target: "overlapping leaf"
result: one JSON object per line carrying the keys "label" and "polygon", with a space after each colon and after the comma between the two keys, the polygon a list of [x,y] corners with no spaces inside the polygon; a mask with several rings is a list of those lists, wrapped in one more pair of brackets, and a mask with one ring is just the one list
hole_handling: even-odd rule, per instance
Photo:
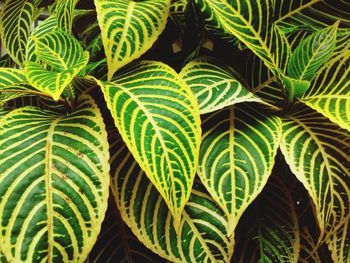
{"label": "overlapping leaf", "polygon": [[0,232],[1,248],[10,262],[36,262],[40,261],[55,262],[84,261],[96,239],[107,207],[108,188],[109,184],[108,146],[105,129],[101,115],[97,106],[90,97],[83,97],[75,112],[69,115],[61,115],[31,107],[20,108],[13,111],[0,120]]}
{"label": "overlapping leaf", "polygon": [[135,65],[119,75],[114,82],[98,82],[103,91],[105,99],[114,119],[116,125],[124,140],[137,161],[165,200],[175,219],[175,224],[179,223],[182,211],[189,197],[197,166],[200,140],[200,124],[198,104],[190,89],[174,70],[162,63],[158,62],[145,61]]}
{"label": "overlapping leaf", "polygon": [[203,134],[199,162],[198,174],[206,188],[227,215],[229,224],[228,234],[231,235],[244,211],[262,190],[265,185],[274,165],[274,161],[280,138],[281,120],[276,117],[269,117],[261,112],[257,105],[239,104],[206,116],[202,123],[203,127]]}
{"label": "overlapping leaf", "polygon": [[252,93],[237,80],[233,75],[232,70],[228,67],[212,60],[208,59],[197,59],[187,64],[181,71],[180,75],[191,89],[198,100],[201,114],[209,113],[240,102],[263,102],[259,98]]}
{"label": "overlapping leaf", "polygon": [[75,5],[77,4],[78,0],[59,0],[57,3],[56,10],[57,24],[58,28],[59,28],[67,32],[71,32],[72,28],[74,13]]}
{"label": "overlapping leaf", "polygon": [[95,0],[97,15],[102,34],[102,39],[107,58],[108,70],[109,68],[108,77],[110,81],[116,71],[130,62],[139,57],[151,47],[165,27],[170,7],[170,0],[147,0],[141,1],[121,0],[117,3],[113,0]]}
{"label": "overlapping leaf", "polygon": [[350,57],[350,49],[347,49],[328,62],[321,72],[316,76],[308,92],[301,100],[310,107],[321,113],[337,124],[341,127],[350,131]]}
{"label": "overlapping leaf", "polygon": [[350,133],[331,122],[327,118],[304,105],[300,103],[286,117],[283,121],[283,134],[281,144],[281,149],[286,160],[292,171],[303,184],[309,193],[316,207],[316,214],[321,232],[321,237],[325,237],[325,231],[332,233],[344,220],[349,215],[350,207]]}
{"label": "overlapping leaf", "polygon": [[349,262],[350,256],[350,215],[344,220],[344,224],[342,224],[332,236],[327,240],[329,247],[329,248],[332,253],[332,257],[334,261],[334,262],[341,263],[345,263]]}
{"label": "overlapping leaf", "polygon": [[121,140],[117,140],[113,143],[111,151],[115,153],[111,160],[112,188],[120,211],[123,219],[129,226],[142,243],[154,252],[171,261],[178,262],[228,262],[232,254],[233,246],[232,242],[227,237],[227,229],[228,225],[224,214],[208,194],[203,189],[198,183],[195,183],[189,200],[182,214],[182,218],[179,227],[178,234],[176,234],[173,224],[174,219],[162,197],[151,183],[135,161]]}
{"label": "overlapping leaf", "polygon": [[278,176],[273,176],[262,193],[251,207],[247,211],[243,221],[238,228],[237,241],[235,249],[234,258],[233,262],[238,262],[242,263],[249,262],[282,262],[297,263],[299,258],[300,244],[299,228],[297,215],[292,196],[285,184],[280,178],[282,174],[277,174]]}
{"label": "overlapping leaf", "polygon": [[287,40],[282,32],[280,32],[279,28],[273,25],[273,7],[272,0],[235,1],[213,0],[195,0],[199,4],[206,17],[208,23],[222,29],[227,33],[237,38],[256,54],[260,58],[264,61],[267,67],[274,72],[278,72],[280,70],[284,71],[290,50]]}
{"label": "overlapping leaf", "polygon": [[31,30],[32,23],[35,15],[35,9],[34,0],[7,0],[1,8],[0,17],[0,29],[1,41],[11,57],[18,65],[23,66],[25,59],[26,46],[28,41]]}

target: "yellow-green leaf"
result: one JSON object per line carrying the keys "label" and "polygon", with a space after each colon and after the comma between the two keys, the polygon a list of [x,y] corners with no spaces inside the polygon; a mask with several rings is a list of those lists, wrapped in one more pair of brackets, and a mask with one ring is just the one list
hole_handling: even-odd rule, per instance
{"label": "yellow-green leaf", "polygon": [[91,97],[82,97],[76,110],[68,115],[59,115],[53,112],[40,110],[34,107],[25,107],[14,110],[0,120],[0,234],[1,248],[9,262],[84,262],[97,237],[106,210],[109,185],[109,157],[107,137],[101,113]]}
{"label": "yellow-green leaf", "polygon": [[110,81],[116,71],[130,62],[139,57],[151,47],[165,27],[170,7],[170,0],[145,0],[141,1],[125,0],[113,1],[115,0],[95,0],[97,16],[101,30],[103,44],[107,58],[108,70],[108,78]]}
{"label": "yellow-green leaf", "polygon": [[197,166],[201,131],[198,105],[190,89],[174,70],[161,62],[144,61],[125,70],[112,82],[98,82],[102,89],[108,107],[111,112],[117,127],[132,154],[165,200],[175,219],[175,224],[180,223],[181,213],[189,197]]}
{"label": "yellow-green leaf", "polygon": [[228,234],[232,235],[238,221],[248,206],[257,196],[262,190],[265,185],[274,165],[275,156],[278,148],[281,130],[281,120],[277,117],[269,117],[260,109],[254,103],[251,107],[248,103],[235,105],[223,110],[218,111],[208,115],[203,119],[203,134],[199,162],[198,174],[201,180],[213,198],[225,212],[228,218],[229,225]]}
{"label": "yellow-green leaf", "polygon": [[337,230],[327,241],[334,262],[339,263],[348,263],[350,259],[350,215],[344,220],[344,224],[341,225]]}
{"label": "yellow-green leaf", "polygon": [[59,28],[65,31],[70,33],[72,29],[72,28],[74,13],[75,6],[79,0],[58,0],[56,8],[57,26]]}
{"label": "yellow-green leaf", "polygon": [[323,69],[315,78],[309,90],[305,96],[301,98],[301,101],[308,105],[308,106],[321,113],[332,121],[336,123],[341,127],[348,130],[350,133],[350,49],[346,49],[327,63]]}
{"label": "yellow-green leaf", "polygon": [[229,262],[233,252],[233,240],[227,239],[227,232],[228,224],[225,215],[212,198],[206,192],[202,185],[195,181],[190,198],[183,211],[177,235],[173,226],[174,219],[164,200],[135,161],[123,142],[120,140],[115,140],[110,151],[115,153],[111,158],[112,189],[117,203],[123,219],[142,243],[154,252],[167,259],[173,262],[187,262],[191,263],[204,262]]}
{"label": "yellow-green leaf", "polygon": [[299,103],[293,109],[283,120],[283,133],[281,143],[281,149],[284,156],[292,171],[302,183],[308,192],[315,205],[316,213],[321,232],[321,238],[335,230],[344,220],[349,215],[350,209],[350,133],[330,121],[322,115],[307,107],[306,105]]}
{"label": "yellow-green leaf", "polygon": [[256,96],[240,83],[234,76],[232,69],[211,59],[196,59],[187,64],[181,71],[180,75],[191,89],[196,97],[199,104],[201,114],[203,114],[215,111],[231,105],[243,102],[263,102],[260,98]]}
{"label": "yellow-green leaf", "polygon": [[18,65],[23,66],[25,59],[27,41],[28,41],[31,30],[31,28],[35,13],[35,9],[34,0],[7,0],[1,8],[0,19],[0,29],[1,41],[11,57]]}

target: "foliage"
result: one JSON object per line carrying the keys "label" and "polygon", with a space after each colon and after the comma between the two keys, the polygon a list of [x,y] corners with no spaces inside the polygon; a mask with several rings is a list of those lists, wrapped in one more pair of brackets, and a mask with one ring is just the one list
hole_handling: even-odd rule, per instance
{"label": "foliage", "polygon": [[88,0],[7,0],[2,2],[0,17],[1,44],[6,53],[0,60],[0,262],[159,262],[165,259],[174,262],[349,262],[350,254],[350,3],[340,0],[235,0]]}

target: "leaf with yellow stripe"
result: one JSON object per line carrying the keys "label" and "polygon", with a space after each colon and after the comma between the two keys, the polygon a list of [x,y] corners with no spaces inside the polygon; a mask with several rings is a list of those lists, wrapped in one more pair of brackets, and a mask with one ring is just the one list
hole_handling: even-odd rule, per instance
{"label": "leaf with yellow stripe", "polygon": [[125,70],[112,82],[98,82],[102,89],[108,107],[114,119],[115,124],[131,152],[137,161],[165,200],[175,219],[175,223],[178,227],[181,217],[181,213],[190,195],[197,166],[201,131],[198,105],[190,89],[174,70],[161,62],[144,61]]}
{"label": "leaf with yellow stripe", "polygon": [[198,174],[201,180],[213,198],[225,212],[228,218],[229,225],[228,234],[232,235],[239,219],[248,206],[257,196],[262,190],[265,185],[274,165],[275,156],[277,151],[280,137],[281,122],[278,117],[271,117],[265,114],[257,105],[246,103],[232,106],[226,109],[221,110],[208,115],[204,118],[202,123],[203,131],[202,142],[200,152]]}
{"label": "leaf with yellow stripe", "polygon": [[349,215],[350,209],[350,133],[330,121],[325,117],[311,109],[302,103],[298,103],[293,109],[283,120],[283,133],[280,147],[284,156],[292,171],[301,182],[307,190],[315,206],[316,213],[321,232],[321,239],[326,237],[325,235],[333,232],[344,220]]}
{"label": "leaf with yellow stripe", "polygon": [[345,219],[343,224],[339,227],[333,235],[329,237],[327,241],[329,248],[330,249],[333,261],[337,263],[348,263],[350,259],[350,213],[346,219]]}
{"label": "leaf with yellow stripe", "polygon": [[119,69],[135,59],[139,58],[144,53],[152,46],[165,27],[170,7],[170,0],[145,0],[141,1],[121,0],[117,2],[113,0],[95,0],[98,21],[101,29],[102,39],[107,59],[108,69],[108,79],[111,80],[115,72]]}
{"label": "leaf with yellow stripe", "polygon": [[72,29],[73,20],[74,16],[74,12],[75,6],[79,0],[58,0],[56,8],[57,26],[59,28],[65,31],[66,32],[70,33]]}
{"label": "leaf with yellow stripe", "polygon": [[23,66],[25,59],[25,55],[27,42],[31,31],[31,27],[34,20],[36,9],[34,2],[34,0],[7,0],[1,8],[0,17],[0,29],[1,41],[5,48],[8,52],[11,57],[18,65]]}
{"label": "leaf with yellow stripe", "polygon": [[76,110],[68,115],[62,115],[32,107],[19,108],[12,111],[0,120],[0,246],[6,257],[11,262],[83,262],[87,256],[97,238],[107,205],[109,181],[109,157],[107,137],[102,117],[97,106],[90,97],[82,97]]}
{"label": "leaf with yellow stripe", "polygon": [[243,102],[263,102],[260,98],[256,96],[240,83],[240,81],[235,78],[232,69],[212,59],[203,58],[201,59],[197,59],[190,62],[182,69],[180,75],[190,88],[198,100],[201,114],[203,114],[215,111],[231,105]]}
{"label": "leaf with yellow stripe", "polygon": [[332,121],[336,123],[341,127],[350,131],[350,56],[350,49],[347,49],[329,61],[322,70],[315,78],[309,90],[305,96],[301,98],[301,101],[308,105],[308,106],[321,113]]}
{"label": "leaf with yellow stripe", "polygon": [[220,29],[226,33],[237,38],[256,54],[272,72],[276,73],[285,69],[290,51],[290,47],[286,38],[279,28],[273,24],[274,17],[272,0],[253,0],[249,1],[241,0],[236,1],[214,0],[195,0],[199,5],[206,18],[207,23],[214,27]]}
{"label": "leaf with yellow stripe", "polygon": [[173,226],[174,219],[164,200],[139,166],[121,140],[114,140],[111,146],[111,159],[112,189],[117,203],[123,219],[142,243],[154,252],[172,262],[187,262],[191,263],[204,262],[229,262],[233,252],[233,240],[227,239],[227,232],[228,224],[225,215],[199,182],[195,182],[190,198],[183,211],[177,234]]}

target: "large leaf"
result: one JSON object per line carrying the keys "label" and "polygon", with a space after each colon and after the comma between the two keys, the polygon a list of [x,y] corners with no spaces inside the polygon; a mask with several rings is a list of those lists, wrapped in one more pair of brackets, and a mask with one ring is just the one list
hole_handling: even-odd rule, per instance
{"label": "large leaf", "polygon": [[265,116],[256,105],[250,106],[247,104],[239,104],[206,116],[203,121],[203,134],[199,162],[198,174],[203,183],[211,195],[227,215],[229,224],[228,234],[231,235],[244,211],[262,190],[265,185],[274,165],[274,160],[278,147],[280,136],[281,122],[279,118]]}
{"label": "large leaf", "polygon": [[286,184],[280,179],[284,176],[276,171],[269,181],[262,193],[246,212],[242,221],[237,229],[237,243],[235,249],[233,262],[238,262],[242,263],[249,262],[281,262],[296,263],[298,262],[300,247],[300,240],[298,220],[293,198]]}
{"label": "large leaf", "polygon": [[23,66],[25,59],[26,46],[31,30],[32,23],[34,18],[35,12],[34,0],[7,0],[1,8],[0,19],[0,29],[1,41],[11,57],[18,65]]}
{"label": "large leaf", "polygon": [[176,234],[173,224],[174,219],[162,197],[151,183],[135,161],[121,140],[116,140],[112,146],[111,152],[115,153],[111,159],[112,189],[117,203],[123,219],[142,243],[154,252],[167,259],[174,262],[228,262],[233,252],[233,243],[227,237],[227,230],[228,224],[224,213],[198,183],[195,183],[189,200],[182,214],[182,218],[179,227],[178,234]]}
{"label": "large leaf", "polygon": [[107,105],[112,114],[116,125],[124,140],[137,161],[165,200],[175,219],[175,224],[180,223],[181,213],[189,197],[197,166],[201,131],[198,105],[188,86],[180,79],[178,74],[168,66],[159,62],[145,61],[126,70],[113,82],[98,82],[102,88]]}
{"label": "large leaf", "polygon": [[304,105],[300,103],[287,115],[283,121],[283,134],[281,142],[281,149],[286,160],[292,171],[308,191],[315,205],[317,217],[321,232],[321,237],[324,237],[326,231],[331,234],[343,221],[345,217],[349,214],[350,208],[350,133],[331,122],[327,118]]}
{"label": "large leaf", "polygon": [[288,65],[288,75],[296,79],[307,80],[311,80],[314,76],[317,71],[331,56],[335,48],[338,22],[332,26],[325,29],[317,32],[309,36],[301,41],[291,56]]}
{"label": "large leaf", "polygon": [[328,241],[329,248],[332,254],[332,257],[335,263],[348,263],[350,259],[350,215],[348,215],[348,217],[344,220],[344,224],[341,225],[334,234],[334,235],[330,237],[327,241]]}
{"label": "large leaf", "polygon": [[153,263],[162,262],[162,258],[153,253],[142,244],[131,232],[127,225],[122,220],[114,200],[109,201],[108,209],[98,238],[88,257],[88,262],[92,263],[111,262],[115,262],[132,263],[136,262],[149,263]]}
{"label": "large leaf", "polygon": [[135,59],[139,57],[151,47],[165,27],[170,7],[170,0],[146,0],[142,1],[122,0],[116,2],[113,0],[95,0],[97,15],[102,34],[102,40],[107,58],[108,70],[108,79],[110,80],[115,72],[122,67]]}
{"label": "large leaf", "polygon": [[209,24],[221,28],[224,32],[237,38],[256,54],[260,58],[264,61],[267,67],[275,73],[280,70],[284,71],[290,50],[287,40],[282,32],[280,32],[279,28],[273,25],[273,8],[272,0],[256,0],[248,1],[240,0],[236,1],[214,0],[195,0],[201,7],[206,17]]}
{"label": "large leaf", "polygon": [[263,102],[259,98],[252,93],[245,87],[233,76],[233,72],[230,68],[210,59],[198,59],[190,62],[183,68],[180,74],[197,98],[199,105],[201,114],[209,113],[240,102]]}
{"label": "large leaf", "polygon": [[316,76],[308,92],[301,100],[310,107],[327,117],[341,127],[350,131],[350,57],[350,49],[347,49],[328,62],[321,72]]}
{"label": "large leaf", "polygon": [[10,262],[38,262],[42,261],[53,262],[84,261],[97,238],[107,205],[109,178],[109,168],[108,161],[109,157],[107,137],[102,117],[97,106],[90,97],[82,97],[76,111],[69,115],[62,115],[32,107],[19,108],[11,112],[0,120],[0,232],[1,248]]}

